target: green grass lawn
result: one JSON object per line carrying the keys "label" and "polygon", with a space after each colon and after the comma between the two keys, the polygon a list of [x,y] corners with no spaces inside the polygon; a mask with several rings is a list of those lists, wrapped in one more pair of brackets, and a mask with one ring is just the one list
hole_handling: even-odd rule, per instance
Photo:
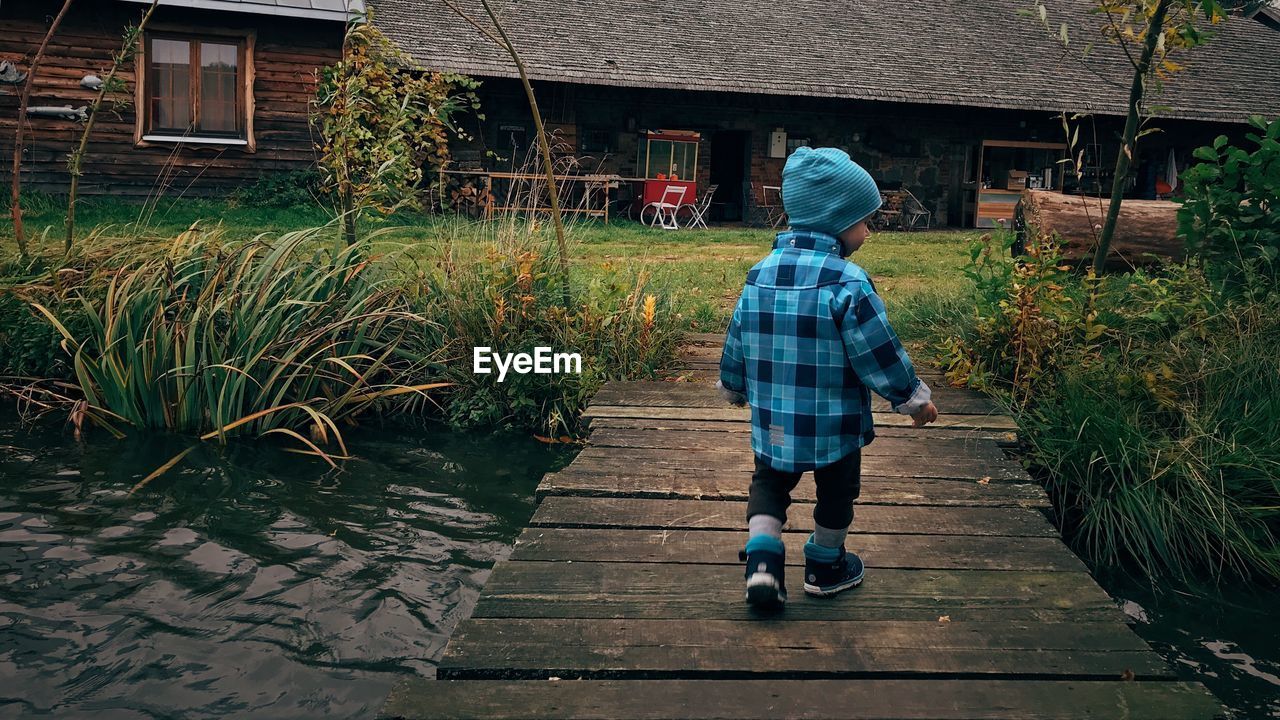
{"label": "green grass lawn", "polygon": [[[594,221],[571,225],[569,237],[574,282],[585,282],[609,270],[647,280],[649,289],[672,298],[685,328],[701,332],[723,331],[749,268],[769,251],[775,231],[741,227],[668,231],[623,221],[605,225]],[[968,245],[978,234],[973,231],[875,233],[852,259],[871,274],[902,337],[915,347],[928,346],[938,309],[959,301],[968,283],[959,271],[966,259]],[[77,241],[127,238],[161,244],[195,224],[204,229],[218,228],[230,240],[327,224],[332,217],[320,207],[265,209],[201,200],[163,200],[151,207],[115,203],[99,198],[87,198],[78,212]],[[413,253],[428,261],[448,239],[461,261],[484,245],[481,239],[494,235],[478,225],[453,218],[402,213],[387,219],[374,219],[361,226],[379,231],[379,246],[389,249],[415,243]],[[63,207],[53,200],[36,197],[26,204],[26,229],[35,253],[52,257],[61,252]],[[8,215],[0,223],[0,240],[9,256],[16,250]],[[550,246],[554,234],[547,225],[540,229]]]}

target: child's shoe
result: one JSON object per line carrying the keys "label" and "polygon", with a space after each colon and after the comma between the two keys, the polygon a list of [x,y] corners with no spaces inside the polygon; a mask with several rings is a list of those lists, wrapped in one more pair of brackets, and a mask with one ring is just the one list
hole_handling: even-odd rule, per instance
{"label": "child's shoe", "polygon": [[739,559],[746,561],[746,602],[753,608],[765,611],[777,611],[782,609],[786,601],[786,592],[784,580],[784,545],[778,540],[767,535],[749,540],[746,548],[739,553]]}
{"label": "child's shoe", "polygon": [[[818,560],[810,555],[824,555],[821,551],[810,553],[811,542],[805,545],[806,560],[804,589],[807,594],[818,597],[831,597],[844,590],[858,586],[863,580],[865,568],[861,558],[853,553],[847,553],[843,547],[839,548],[834,560]],[[832,548],[820,548],[824,551],[835,552]]]}

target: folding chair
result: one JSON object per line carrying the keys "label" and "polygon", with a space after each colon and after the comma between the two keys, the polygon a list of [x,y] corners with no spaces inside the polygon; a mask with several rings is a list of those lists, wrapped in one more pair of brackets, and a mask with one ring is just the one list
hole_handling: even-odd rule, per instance
{"label": "folding chair", "polygon": [[690,213],[690,219],[686,222],[685,229],[692,229],[697,227],[708,228],[705,220],[705,216],[713,197],[718,189],[719,184],[712,184],[700,199],[693,203],[687,203],[681,206],[677,212],[687,208]]}
{"label": "folding chair", "polygon": [[[786,213],[781,203],[781,188],[777,186],[768,186],[753,182],[750,184],[752,191],[752,214],[754,222],[766,224],[770,227],[775,229],[787,223]],[[768,196],[771,190],[778,196],[776,201]]]}
{"label": "folding chair", "polygon": [[679,228],[677,220],[677,212],[683,203],[686,187],[669,185],[664,188],[661,201],[648,203],[641,212],[641,222],[651,227],[659,225],[665,229],[674,230]]}
{"label": "folding chair", "polygon": [[901,190],[904,194],[900,217],[902,229],[907,230],[921,229],[929,230],[931,222],[931,212],[908,189]]}

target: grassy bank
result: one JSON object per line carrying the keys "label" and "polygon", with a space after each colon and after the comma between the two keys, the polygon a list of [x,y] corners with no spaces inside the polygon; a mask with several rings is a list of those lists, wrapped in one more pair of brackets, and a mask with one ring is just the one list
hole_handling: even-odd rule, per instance
{"label": "grassy bank", "polygon": [[[172,429],[209,437],[273,432],[291,435],[303,444],[335,438],[339,423],[369,410],[442,416],[460,426],[517,427],[551,435],[574,434],[581,405],[603,380],[651,377],[673,358],[677,325],[669,302],[645,286],[643,277],[595,272],[590,282],[575,282],[566,306],[556,266],[540,231],[515,223],[423,225],[376,233],[353,249],[340,242],[332,226],[248,238],[226,222],[213,229],[120,238],[107,227],[82,240],[68,259],[52,252],[25,262],[9,256],[0,286],[0,364],[12,387],[34,380],[70,382],[74,387],[45,383],[38,400],[104,426]],[[496,376],[471,373],[472,347],[487,346],[504,353],[532,353],[537,345],[582,355],[582,374]]]}
{"label": "grassy bank", "polygon": [[1143,578],[1199,579],[1256,578],[1280,581],[1280,439],[1272,428],[1280,409],[1280,297],[1273,286],[1246,295],[1219,294],[1198,264],[1177,264],[1097,279],[1066,272],[1051,243],[1038,244],[1025,262],[1013,262],[1006,252],[1010,239],[997,239],[974,248],[970,313],[955,313],[947,323],[952,333],[946,349],[952,378],[1003,397],[1019,422],[1029,461],[1053,494],[1063,530],[1095,565],[1125,569]]}
{"label": "grassy bank", "polygon": [[[651,289],[670,299],[682,328],[711,333],[724,329],[748,269],[768,251],[776,231],[756,228],[731,227],[692,231],[655,230],[630,221],[609,223],[581,222],[570,227],[572,271],[575,285],[586,285],[601,274],[645,277]],[[961,295],[967,283],[959,270],[975,232],[878,233],[852,258],[871,273],[905,339],[924,345],[931,336],[929,319]],[[102,244],[116,239],[132,244],[162,244],[194,225],[218,232],[226,240],[246,240],[265,232],[274,234],[327,224],[331,219],[321,207],[261,208],[200,200],[164,201],[152,209],[88,198],[79,211],[79,243]],[[401,213],[387,219],[369,219],[367,227],[376,232],[375,246],[390,252],[409,244],[421,247],[422,260],[427,264],[447,247],[464,263],[483,256],[487,235],[476,224],[449,217]],[[28,233],[34,235],[33,253],[54,256],[61,251],[62,206],[50,198],[35,198],[26,205]],[[12,233],[7,217],[0,220],[0,242],[12,253]],[[548,240],[551,230],[545,226],[538,231]]]}

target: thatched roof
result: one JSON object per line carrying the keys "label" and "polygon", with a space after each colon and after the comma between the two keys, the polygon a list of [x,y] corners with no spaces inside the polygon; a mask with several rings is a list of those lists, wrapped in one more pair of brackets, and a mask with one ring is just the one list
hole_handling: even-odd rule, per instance
{"label": "thatched roof", "polygon": [[[351,14],[362,14],[364,10],[364,0],[160,0],[159,6],[179,7],[291,17],[345,21]],[[126,0],[150,5],[152,0]]]}
{"label": "thatched roof", "polygon": [[[1124,115],[1131,73],[1119,49],[1101,40],[1098,30],[1105,19],[1086,13],[1088,0],[1048,0],[1050,25],[1070,24],[1073,50],[1066,54],[1036,18],[1017,14],[1033,7],[1028,0],[918,0],[914,2],[822,0],[490,0],[503,11],[504,23],[534,79],[604,85],[841,98],[1047,111],[1080,111]],[[1280,34],[1255,20],[1233,16],[1215,29],[1217,36],[1207,45],[1176,58],[1187,66],[1153,103],[1170,107],[1162,116],[1202,120],[1240,121],[1251,114],[1280,115],[1280,77],[1274,59],[1280,57]],[[516,77],[515,68],[505,54],[437,0],[369,0],[376,24],[428,68],[491,77]],[[457,0],[482,22],[485,16],[477,0]],[[1097,42],[1086,61],[1078,56],[1089,41]]]}

